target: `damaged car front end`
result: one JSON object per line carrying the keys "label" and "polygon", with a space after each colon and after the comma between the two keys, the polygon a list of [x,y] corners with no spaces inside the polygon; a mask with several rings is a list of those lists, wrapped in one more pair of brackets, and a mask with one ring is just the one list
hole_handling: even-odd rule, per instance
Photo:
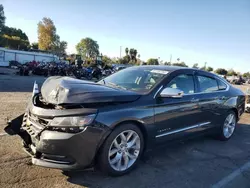
{"label": "damaged car front end", "polygon": [[5,131],[12,135],[17,134],[23,139],[23,147],[28,154],[32,156],[32,163],[39,166],[67,170],[90,167],[95,160],[95,156],[102,142],[110,134],[110,128],[95,120],[98,113],[97,107],[104,104],[122,103],[129,100],[135,100],[138,96],[132,95],[128,92],[121,97],[116,97],[118,90],[100,85],[95,83],[82,81],[66,77],[49,77],[44,83],[41,89],[41,93],[35,94],[29,102],[25,113],[10,122]]}
{"label": "damaged car front end", "polygon": [[96,151],[99,146],[101,140],[104,136],[104,133],[108,133],[108,127],[95,126],[95,118],[97,113],[96,109],[87,109],[82,108],[76,109],[66,109],[62,110],[58,109],[46,109],[35,106],[36,105],[32,102],[38,100],[39,95],[35,95],[28,106],[26,113],[22,116],[18,117],[19,121],[12,121],[9,126],[11,127],[15,127],[13,132],[17,133],[23,140],[24,149],[32,156],[32,163],[36,165],[53,168],[67,169],[84,168],[92,164]]}

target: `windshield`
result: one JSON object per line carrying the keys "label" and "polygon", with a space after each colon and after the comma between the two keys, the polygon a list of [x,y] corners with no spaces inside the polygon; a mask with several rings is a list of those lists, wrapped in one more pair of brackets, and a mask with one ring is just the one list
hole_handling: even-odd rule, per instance
{"label": "windshield", "polygon": [[111,87],[116,87],[122,89],[130,90],[140,92],[147,92],[159,82],[168,72],[167,70],[153,69],[131,68],[127,68],[125,69],[120,71],[100,81],[99,82],[99,83],[104,84]]}

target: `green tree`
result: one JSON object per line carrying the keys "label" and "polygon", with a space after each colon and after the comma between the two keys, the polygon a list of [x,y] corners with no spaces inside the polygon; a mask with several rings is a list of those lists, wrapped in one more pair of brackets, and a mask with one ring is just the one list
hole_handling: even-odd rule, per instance
{"label": "green tree", "polygon": [[211,72],[213,71],[213,68],[211,67],[207,67],[206,71]]}
{"label": "green tree", "polygon": [[151,58],[147,60],[147,65],[159,65],[159,63],[158,59],[154,58]]}
{"label": "green tree", "polygon": [[136,61],[137,54],[137,50],[133,48],[132,47],[129,51],[129,55],[131,60],[135,60]]}
{"label": "green tree", "polygon": [[250,78],[250,72],[247,72],[243,74],[243,77]]}
{"label": "green tree", "polygon": [[67,46],[67,42],[65,41],[60,41],[60,39],[58,35],[57,38],[55,42],[53,44],[51,48],[51,50],[55,55],[60,56],[64,56],[66,53]]}
{"label": "green tree", "polygon": [[199,69],[198,63],[196,63],[191,67],[194,68]]}
{"label": "green tree", "polygon": [[127,55],[123,57],[119,59],[118,58],[118,63],[121,64],[129,64],[131,60],[130,56],[128,55]]}
{"label": "green tree", "polygon": [[0,36],[0,46],[2,46],[6,48],[18,50],[28,50],[29,46],[29,41],[24,40],[20,39],[20,37],[13,36],[9,36],[4,34],[5,35]]}
{"label": "green tree", "polygon": [[0,4],[0,33],[5,24],[5,20],[6,18],[4,14],[4,8],[2,4]]}
{"label": "green tree", "polygon": [[[132,48],[130,48],[130,49],[126,47],[125,50],[125,54],[127,54],[123,57],[119,59],[118,58],[118,63],[123,64],[129,64],[136,65],[140,64],[140,61],[137,61],[137,57],[140,58],[140,53],[139,55],[136,49]],[[138,54],[138,56],[136,55]]]}
{"label": "green tree", "polygon": [[113,64],[112,63],[111,57],[110,59],[108,56],[104,55],[102,58],[102,62],[107,65]]}
{"label": "green tree", "polygon": [[226,70],[222,68],[219,68],[215,70],[216,73],[220,75],[227,75],[227,70]]}
{"label": "green tree", "polygon": [[34,49],[40,49],[38,47],[38,43],[37,42],[33,42],[31,45],[31,48]]}
{"label": "green tree", "polygon": [[92,59],[98,55],[99,55],[99,46],[97,42],[92,39],[87,37],[87,38],[80,39],[82,40],[76,45],[76,49],[78,53],[82,55],[82,57],[87,58],[92,58]]}
{"label": "green tree", "polygon": [[[174,66],[187,67],[189,66],[184,63],[186,62],[182,62],[180,63],[173,63],[172,65]],[[178,59],[179,59],[179,58],[178,57]]]}
{"label": "green tree", "polygon": [[22,40],[27,40],[28,42],[28,38],[26,34],[27,33],[24,33],[21,29],[17,29],[12,27],[4,26],[2,29],[2,34],[4,34],[10,36],[14,36],[18,37]]}
{"label": "green tree", "polygon": [[229,69],[227,73],[227,76],[233,76],[238,74],[233,70],[233,69]]}
{"label": "green tree", "polygon": [[128,55],[129,51],[129,50],[126,46],[125,50],[125,54]]}
{"label": "green tree", "polygon": [[53,21],[49,18],[44,17],[38,24],[38,41],[39,49],[44,50],[50,50],[54,47],[53,46],[57,39],[56,30],[56,28]]}
{"label": "green tree", "polygon": [[171,63],[166,61],[164,64],[164,65],[171,66]]}
{"label": "green tree", "polygon": [[18,29],[6,26],[3,26],[1,32],[2,36],[1,34],[0,46],[3,46],[10,49],[21,50],[28,50],[29,46],[29,41],[27,35],[20,29]]}

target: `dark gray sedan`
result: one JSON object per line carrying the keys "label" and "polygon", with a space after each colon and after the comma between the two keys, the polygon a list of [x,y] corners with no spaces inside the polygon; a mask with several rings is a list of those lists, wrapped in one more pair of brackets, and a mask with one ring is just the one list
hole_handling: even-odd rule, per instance
{"label": "dark gray sedan", "polygon": [[44,83],[40,92],[32,97],[25,113],[11,122],[5,130],[10,134],[18,134],[23,140],[23,145],[25,149],[32,157],[33,164],[41,166],[66,170],[85,168],[95,165],[99,166],[101,170],[111,175],[122,175],[130,171],[136,164],[143,152],[162,142],[168,142],[174,139],[183,138],[206,132],[214,135],[221,140],[229,140],[235,131],[237,122],[244,111],[245,105],[245,96],[241,91],[235,88],[222,78],[214,74],[199,70],[186,68],[163,66],[135,66],[120,71],[96,83],[79,80],[67,77],[50,77]]}

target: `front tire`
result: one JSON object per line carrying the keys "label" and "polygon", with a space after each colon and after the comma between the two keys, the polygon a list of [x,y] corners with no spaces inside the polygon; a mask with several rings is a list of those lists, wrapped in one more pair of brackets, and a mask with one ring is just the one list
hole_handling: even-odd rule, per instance
{"label": "front tire", "polygon": [[223,141],[226,141],[230,139],[233,135],[235,131],[236,127],[236,123],[237,123],[236,119],[236,115],[235,112],[231,111],[229,111],[229,112],[226,116],[223,124],[220,128],[219,133],[219,139]]}
{"label": "front tire", "polygon": [[105,173],[112,176],[120,176],[125,174],[132,170],[136,165],[143,151],[144,146],[144,142],[143,135],[140,130],[136,125],[132,124],[123,124],[116,128],[109,136],[103,145],[99,153],[98,160],[98,164],[101,170]]}

